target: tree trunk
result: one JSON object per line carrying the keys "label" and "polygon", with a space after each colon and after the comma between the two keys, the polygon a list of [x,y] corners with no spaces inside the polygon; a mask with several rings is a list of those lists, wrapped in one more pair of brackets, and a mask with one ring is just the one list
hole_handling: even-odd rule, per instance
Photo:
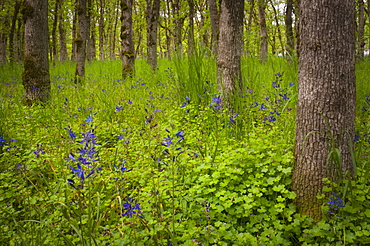
{"label": "tree trunk", "polygon": [[[354,139],[355,105],[355,32],[354,0],[301,0],[300,29],[301,37],[300,41],[298,101],[296,123],[296,134],[295,153],[296,161],[293,174],[293,189],[297,195],[295,202],[298,212],[308,216],[317,221],[322,218],[322,202],[315,197],[322,192],[323,184],[322,178],[328,178],[334,181],[340,181],[341,175],[348,171],[353,175],[353,164],[351,158],[351,143]],[[340,151],[340,161],[335,154],[336,149]]]}
{"label": "tree trunk", "polygon": [[212,32],[211,38],[212,42],[211,48],[214,55],[217,55],[217,50],[219,34],[219,17],[220,17],[218,12],[216,0],[208,0],[210,15],[211,26]]}
{"label": "tree trunk", "polygon": [[287,55],[288,57],[292,57],[294,48],[293,26],[293,20],[292,16],[293,10],[293,0],[287,0],[286,5],[285,19],[286,35],[286,47]]}
{"label": "tree trunk", "polygon": [[132,20],[132,14],[133,0],[121,0],[121,32],[122,52],[121,56],[122,62],[122,76],[124,80],[128,76],[132,76],[134,73],[134,64],[135,60],[134,51],[133,37]]}
{"label": "tree trunk", "polygon": [[189,23],[188,40],[188,56],[192,56],[194,53],[195,48],[194,31],[194,16],[195,12],[194,5],[194,0],[188,0],[189,8]]}
{"label": "tree trunk", "polygon": [[59,14],[60,0],[57,0],[55,3],[54,14],[53,18],[52,35],[52,53],[51,51],[53,64],[55,67],[55,63],[57,60],[57,35],[56,37],[58,22],[58,18]]}
{"label": "tree trunk", "polygon": [[[278,39],[280,44],[280,48],[279,53],[283,54],[285,53],[284,49],[284,44],[282,40],[282,37],[280,29],[279,19],[277,11],[272,0],[270,0],[271,5],[273,9],[275,22],[276,27],[274,28],[277,32]],[[275,48],[273,52],[271,53],[276,54],[276,45]],[[275,34],[274,37],[276,36]]]}
{"label": "tree trunk", "polygon": [[59,13],[58,17],[59,21],[59,27],[58,25],[59,33],[60,51],[60,59],[61,61],[65,61],[68,60],[68,55],[66,41],[66,32],[64,26],[64,21],[62,8],[63,4],[63,0],[57,0],[57,2],[59,5]]}
{"label": "tree trunk", "polygon": [[4,32],[0,31],[0,64],[5,63],[7,62],[6,51],[6,44],[7,40],[6,35]]}
{"label": "tree trunk", "polygon": [[268,44],[267,29],[265,15],[265,9],[266,5],[265,0],[259,0],[258,7],[259,18],[260,24],[260,34],[261,38],[260,49],[260,58],[263,63],[264,63],[267,61],[268,51]]}
{"label": "tree trunk", "polygon": [[86,0],[78,0],[78,5],[77,3],[76,9],[78,17],[78,22],[77,35],[74,41],[75,42],[76,50],[76,64],[75,81],[76,83],[80,82],[81,78],[85,77],[85,71],[86,49],[86,42],[88,34],[88,26],[87,9]]}
{"label": "tree trunk", "polygon": [[105,59],[104,46],[104,27],[105,23],[104,19],[105,1],[106,0],[100,0],[100,4],[99,9],[100,13],[99,18],[99,48],[100,60],[104,60]]}
{"label": "tree trunk", "polygon": [[24,104],[31,105],[38,102],[46,103],[50,97],[50,78],[49,74],[48,51],[48,0],[25,0],[23,3],[22,11],[25,22],[25,42],[24,65],[24,69],[22,75],[23,85],[25,89],[25,94]]}
{"label": "tree trunk", "polygon": [[148,62],[153,70],[157,70],[158,65],[157,62],[157,30],[159,14],[160,4],[160,0],[147,0],[147,11],[146,15],[147,23],[147,32]]}
{"label": "tree trunk", "polygon": [[222,1],[221,6],[218,47],[216,63],[217,61],[217,72],[218,88],[225,105],[229,107],[231,104],[230,100],[233,95],[239,96],[241,92],[242,88],[241,63],[241,57],[243,42],[242,44],[243,30],[244,6],[244,0],[234,0],[232,1]]}
{"label": "tree trunk", "polygon": [[174,21],[174,45],[177,55],[182,56],[183,51],[182,42],[182,31],[184,20],[183,16],[182,18],[181,16],[180,5],[180,1],[182,0],[174,0],[172,4],[173,13]]}
{"label": "tree trunk", "polygon": [[14,7],[14,12],[13,14],[11,26],[9,34],[9,55],[10,61],[11,63],[18,60],[16,58],[16,53],[14,50],[15,47],[17,47],[15,44],[14,40],[14,36],[16,32],[16,26],[17,18],[21,5],[21,0],[20,2],[19,0],[15,2]]}
{"label": "tree trunk", "polygon": [[364,6],[364,1],[362,0],[358,0],[358,26],[357,45],[357,56],[359,59],[363,59],[364,57],[364,45],[365,47],[364,36],[365,19]]}

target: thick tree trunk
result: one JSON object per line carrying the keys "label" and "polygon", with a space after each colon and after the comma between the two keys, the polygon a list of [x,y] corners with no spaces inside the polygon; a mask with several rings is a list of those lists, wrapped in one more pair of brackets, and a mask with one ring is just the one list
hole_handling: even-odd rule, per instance
{"label": "thick tree trunk", "polygon": [[293,20],[292,16],[293,10],[293,0],[287,0],[286,3],[285,21],[286,33],[286,46],[287,56],[290,57],[293,55],[294,47],[293,25]]}
{"label": "thick tree trunk", "polygon": [[[335,181],[339,181],[341,175],[347,171],[353,174],[353,165],[351,157],[351,143],[354,139],[355,105],[355,32],[354,0],[301,0],[300,29],[301,37],[300,42],[298,102],[296,122],[296,138],[295,151],[296,161],[293,176],[293,189],[297,195],[295,202],[299,213],[312,217],[317,221],[321,219],[322,215],[321,206],[323,202],[315,197],[322,192],[323,184],[322,178],[328,178]],[[336,149],[340,151],[341,163],[336,163],[334,154]],[[330,154],[329,163],[326,162]]]}
{"label": "thick tree trunk", "polygon": [[86,42],[88,34],[88,26],[87,9],[86,0],[78,0],[78,5],[77,3],[76,9],[78,16],[78,22],[77,35],[74,41],[75,42],[76,50],[76,64],[75,81],[76,83],[80,82],[80,78],[86,77],[85,76],[85,71],[86,49]]}
{"label": "thick tree trunk", "polygon": [[147,13],[146,17],[147,21],[147,32],[148,62],[153,70],[157,70],[158,65],[157,62],[157,31],[159,14],[160,4],[160,0],[147,0]]}
{"label": "thick tree trunk", "polygon": [[48,101],[50,97],[50,78],[49,73],[48,50],[48,4],[47,0],[25,0],[23,3],[22,11],[25,22],[25,44],[24,65],[24,69],[22,75],[23,85],[25,89],[25,97],[24,104],[31,105],[38,102],[42,102],[44,103]]}
{"label": "thick tree trunk", "polygon": [[211,44],[212,53],[215,55],[217,55],[217,50],[219,34],[219,13],[217,8],[217,4],[216,0],[208,0],[210,15],[211,26],[212,32],[211,38],[212,46]]}
{"label": "thick tree trunk", "polygon": [[121,0],[121,32],[122,52],[121,56],[122,62],[122,76],[124,80],[128,76],[132,76],[134,73],[134,64],[135,60],[134,51],[133,37],[132,20],[132,14],[133,0]]}
{"label": "thick tree trunk", "polygon": [[265,9],[266,5],[265,0],[259,0],[258,7],[259,18],[260,24],[260,34],[261,38],[260,49],[260,58],[263,63],[264,63],[267,61],[268,51],[268,45],[267,28],[265,14]]}
{"label": "thick tree trunk", "polygon": [[242,88],[241,63],[243,29],[244,7],[244,0],[234,0],[232,1],[222,1],[221,6],[218,47],[217,56],[217,70],[218,88],[225,105],[231,106],[230,99],[232,95],[240,95]]}

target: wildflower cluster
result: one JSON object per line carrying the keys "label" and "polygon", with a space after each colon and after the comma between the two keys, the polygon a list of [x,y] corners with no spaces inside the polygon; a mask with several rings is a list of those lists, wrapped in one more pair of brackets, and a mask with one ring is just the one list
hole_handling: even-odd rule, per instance
{"label": "wildflower cluster", "polygon": [[334,194],[334,191],[330,197],[330,202],[328,202],[329,206],[329,208],[332,208],[327,212],[332,213],[333,213],[339,209],[339,208],[344,207],[343,201],[341,197],[335,193]]}
{"label": "wildflower cluster", "polygon": [[134,199],[130,197],[128,197],[126,202],[124,203],[123,204],[123,210],[125,211],[122,215],[122,216],[126,216],[133,217],[133,215],[135,215],[141,218],[143,218],[142,214],[141,216],[142,211],[140,207],[140,203],[136,203],[138,202]]}
{"label": "wildflower cluster", "polygon": [[[258,111],[262,112],[263,116],[263,121],[268,122],[274,122],[277,120],[277,116],[281,115],[284,108],[288,100],[290,99],[289,94],[290,90],[286,91],[286,88],[281,87],[281,84],[283,75],[279,73],[275,74],[276,79],[272,82],[272,86],[276,92],[272,99],[269,95],[265,97],[265,102],[261,103],[255,102],[250,106],[253,108],[258,109]],[[253,91],[247,90],[247,95],[244,96],[247,97],[253,94]],[[288,88],[294,87],[294,83],[290,83]],[[292,109],[288,108],[287,110],[289,111]],[[255,110],[251,112],[256,112]]]}
{"label": "wildflower cluster", "polygon": [[[91,130],[86,132],[87,133],[81,132],[80,141],[75,141],[83,146],[77,150],[76,153],[70,153],[68,157],[65,160],[74,162],[76,166],[69,166],[70,170],[79,178],[80,184],[76,187],[83,188],[84,181],[96,172],[102,170],[101,166],[95,169],[93,163],[99,160],[98,156],[97,158],[98,152],[95,146],[98,145],[97,141],[97,137],[95,136],[94,129]],[[70,127],[66,129],[73,140],[76,138],[76,134]],[[68,183],[73,187],[76,188],[75,183],[73,179],[68,179]]]}
{"label": "wildflower cluster", "polygon": [[223,105],[221,96],[217,96],[213,98],[211,102],[211,105],[214,105],[214,109],[217,110],[221,110]]}

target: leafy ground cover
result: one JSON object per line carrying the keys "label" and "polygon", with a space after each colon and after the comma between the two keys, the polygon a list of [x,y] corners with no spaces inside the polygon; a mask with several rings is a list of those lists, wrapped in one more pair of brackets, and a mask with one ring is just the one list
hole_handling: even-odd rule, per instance
{"label": "leafy ground cover", "polygon": [[243,74],[245,85],[243,97],[236,99],[234,111],[224,110],[217,89],[214,60],[199,56],[190,60],[161,60],[158,73],[153,74],[144,61],[137,61],[137,74],[133,79],[120,80],[120,61],[94,62],[87,65],[87,77],[82,85],[74,85],[73,80],[74,63],[63,63],[51,68],[52,100],[49,105],[26,107],[22,104],[21,66],[5,65],[1,67],[0,152],[0,245],[344,245],[368,245],[370,241],[370,176],[369,172],[370,116],[370,89],[367,76],[370,65],[365,62],[357,65],[357,131],[354,154],[357,165],[356,177],[351,177],[338,184],[329,183],[322,196],[324,219],[317,223],[296,213],[292,200],[295,196],[290,187],[292,178],[295,110],[297,98],[297,65],[278,58],[264,65],[252,59],[243,60]]}

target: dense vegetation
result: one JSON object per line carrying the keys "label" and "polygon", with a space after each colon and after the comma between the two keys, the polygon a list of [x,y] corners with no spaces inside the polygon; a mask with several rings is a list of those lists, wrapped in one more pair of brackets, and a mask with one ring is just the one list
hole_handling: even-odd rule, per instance
{"label": "dense vegetation", "polygon": [[251,58],[243,60],[243,77],[245,85],[242,98],[235,98],[235,110],[225,110],[218,94],[214,60],[199,56],[189,60],[160,60],[158,73],[154,74],[144,61],[136,60],[136,78],[121,80],[121,61],[107,61],[93,62],[87,65],[86,77],[82,85],[74,85],[74,66],[70,61],[51,66],[52,98],[50,104],[27,107],[22,104],[21,64],[5,64],[0,69],[0,135],[0,208],[0,245],[315,245],[368,245],[370,241],[370,171],[369,167],[370,143],[370,87],[367,81],[370,67],[367,62],[357,64],[357,131],[354,156],[357,166],[356,177],[346,177],[338,184],[329,182],[322,195],[324,219],[317,223],[296,213],[292,200],[295,196],[290,187],[294,160],[293,153],[297,96],[297,64],[283,59],[271,59],[264,65]]}

